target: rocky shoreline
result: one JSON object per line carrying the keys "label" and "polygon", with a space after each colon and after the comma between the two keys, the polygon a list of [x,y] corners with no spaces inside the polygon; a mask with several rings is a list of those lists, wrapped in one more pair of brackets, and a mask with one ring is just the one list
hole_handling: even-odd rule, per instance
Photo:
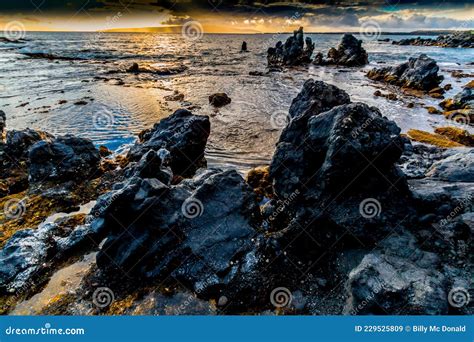
{"label": "rocky shoreline", "polygon": [[397,45],[403,45],[426,46],[435,46],[449,48],[474,48],[474,35],[472,31],[461,31],[446,35],[441,35],[435,39],[418,37],[418,38],[403,39],[399,41],[393,41],[392,44]]}
{"label": "rocky shoreline", "polygon": [[[135,143],[122,155],[114,155],[104,147],[96,148],[90,140],[69,135],[61,136],[34,130],[8,130],[8,115],[0,111],[0,206],[4,207],[0,217],[0,313],[11,314],[50,287],[57,273],[80,264],[87,264],[73,291],[59,291],[33,314],[93,315],[108,314],[349,314],[413,314],[418,315],[473,314],[473,306],[461,303],[471,290],[474,174],[473,135],[457,127],[438,127],[434,133],[412,131],[404,135],[396,123],[384,117],[378,108],[352,100],[344,90],[322,81],[308,79],[291,103],[286,124],[277,143],[271,163],[249,171],[245,177],[234,169],[207,168],[205,153],[212,126],[211,119],[182,108],[140,133]],[[399,66],[370,70],[368,79],[426,95],[444,94],[436,61],[422,54]],[[268,51],[268,70],[278,71],[312,63],[313,41],[304,38],[302,28],[291,37]],[[326,59],[318,53],[315,64],[354,67],[366,65],[369,59],[360,41],[346,34],[338,47],[330,50]],[[471,113],[473,101],[470,82],[459,94],[440,103],[446,117],[458,121],[453,113]],[[211,95],[208,102],[217,109],[233,101],[224,92]],[[127,73],[150,73],[135,63]]]}
{"label": "rocky shoreline", "polygon": [[[469,308],[456,308],[448,303],[450,290],[458,287],[469,288],[470,248],[472,241],[472,203],[474,155],[472,149],[445,150],[412,145],[395,123],[384,118],[376,108],[352,102],[344,91],[323,82],[308,80],[292,103],[289,114],[292,119],[283,131],[270,167],[256,171],[246,180],[234,170],[206,169],[203,157],[210,126],[208,118],[181,109],[143,133],[127,155],[120,160],[106,159],[87,140],[73,137],[53,137],[49,134],[27,131],[16,145],[2,144],[3,160],[15,153],[26,160],[29,185],[25,197],[31,197],[37,187],[43,195],[69,196],[77,190],[77,184],[96,180],[102,184],[102,193],[90,213],[77,220],[58,220],[29,227],[19,225],[0,251],[0,289],[3,296],[3,313],[11,310],[15,303],[41,288],[56,267],[85,253],[97,251],[97,264],[84,279],[79,292],[60,299],[55,304],[60,313],[74,314],[78,302],[90,302],[94,283],[106,285],[123,304],[131,295],[130,306],[150,291],[158,291],[165,283],[168,292],[188,291],[198,300],[216,304],[216,313],[260,313],[277,309],[279,313],[322,314],[428,314],[469,313]],[[272,305],[272,291],[279,288],[288,289],[291,302],[282,307]],[[111,308],[93,308],[89,313],[110,313]],[[78,200],[78,204],[92,199],[86,195]],[[10,140],[19,133],[6,131]],[[49,304],[44,312],[55,312]],[[42,138],[37,141],[28,140],[33,136]]]}

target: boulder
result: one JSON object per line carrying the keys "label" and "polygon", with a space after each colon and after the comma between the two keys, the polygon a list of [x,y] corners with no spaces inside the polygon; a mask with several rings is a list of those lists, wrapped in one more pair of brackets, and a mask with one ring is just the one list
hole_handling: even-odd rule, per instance
{"label": "boulder", "polygon": [[50,269],[53,264],[70,256],[82,248],[89,249],[98,245],[104,237],[103,226],[97,221],[92,224],[80,225],[71,231],[67,231],[58,224],[52,223],[45,223],[40,225],[34,229],[26,229],[18,231],[10,238],[6,244],[0,251],[0,293],[6,294],[21,291],[25,292]]}
{"label": "boulder", "polygon": [[216,93],[214,94],[209,96],[209,103],[213,106],[219,108],[231,103],[231,99],[227,94],[223,93]]}
{"label": "boulder", "polygon": [[474,89],[466,86],[463,90],[458,93],[451,99],[447,99],[443,101],[439,104],[443,109],[450,111],[460,109],[474,109]]}
{"label": "boulder", "polygon": [[[130,276],[139,279],[159,279],[171,275],[202,295],[211,289],[224,286],[233,280],[244,266],[243,260],[254,248],[252,240],[257,234],[256,228],[259,216],[259,210],[252,190],[235,170],[224,171],[212,169],[200,173],[192,180],[186,180],[176,186],[168,186],[155,179],[134,178],[121,189],[99,201],[93,211],[100,214],[96,216],[104,220],[105,230],[112,232],[103,246],[97,257],[97,263],[99,268],[110,274],[125,272]],[[123,224],[117,225],[117,220]]]}
{"label": "boulder", "polygon": [[53,138],[53,136],[47,133],[28,129],[20,131],[7,131],[5,143],[0,138],[0,197],[20,192],[24,190],[28,187],[28,174],[27,170],[28,152],[31,146],[37,142],[44,139],[49,140]]}
{"label": "boulder", "polygon": [[[344,313],[365,315],[371,314],[410,315],[442,315],[448,313],[446,282],[445,276],[434,268],[432,259],[436,259],[435,255],[422,255],[425,258],[414,262],[406,258],[374,252],[365,256],[360,265],[350,272],[346,285],[349,298]],[[399,244],[400,249],[406,247]]]}
{"label": "boulder", "polygon": [[[356,238],[367,246],[373,245],[392,230],[401,229],[397,222],[414,210],[406,205],[409,193],[405,177],[396,165],[408,140],[400,136],[400,128],[393,122],[382,116],[379,110],[361,103],[348,103],[349,97],[341,90],[323,83],[316,85],[311,80],[296,98],[290,110],[290,116],[294,118],[284,130],[277,145],[270,167],[270,177],[276,198],[283,202],[283,211],[279,204],[266,208],[265,217],[279,217],[271,220],[269,229],[281,232],[277,240],[279,246],[291,255],[291,260],[312,263],[328,251],[327,246],[338,248],[354,242],[345,241],[344,237]],[[311,95],[307,90],[314,87],[324,90],[315,92]]]}
{"label": "boulder", "polygon": [[98,171],[100,159],[99,152],[90,140],[69,135],[58,137],[57,138],[51,141],[41,141],[32,146],[29,152],[29,177],[32,182],[55,181],[61,182],[72,181],[78,182],[99,176]]}
{"label": "boulder", "polygon": [[315,46],[310,37],[304,38],[303,28],[301,27],[294,32],[293,36],[289,37],[284,44],[280,41],[275,45],[277,46],[268,49],[267,56],[268,67],[295,66],[305,64],[309,64],[311,61],[311,56]]}
{"label": "boulder", "polygon": [[448,157],[433,163],[426,173],[426,176],[448,182],[474,182],[474,149],[464,149]]}
{"label": "boulder", "polygon": [[31,287],[29,283],[36,272],[38,272],[48,260],[48,256],[54,248],[50,242],[50,238],[53,236],[56,226],[49,224],[37,229],[29,229],[18,231],[10,238],[5,246],[0,251],[0,290],[4,295],[8,292],[15,292],[25,286]]}
{"label": "boulder", "polygon": [[327,58],[323,58],[323,54],[319,53],[314,60],[314,64],[321,65],[338,65],[350,67],[361,66],[368,64],[368,54],[362,46],[362,41],[357,39],[351,34],[344,34],[338,47],[337,48],[332,48],[328,51]]}
{"label": "boulder", "polygon": [[7,152],[10,157],[19,158],[25,158],[28,156],[29,148],[36,143],[42,140],[47,141],[51,141],[54,137],[50,134],[45,132],[33,130],[28,128],[20,131],[14,130],[8,131],[6,135],[6,146]]}
{"label": "boulder", "polygon": [[349,103],[350,99],[347,93],[332,85],[323,82],[310,79],[305,82],[301,91],[293,100],[289,110],[290,122],[284,129],[277,144],[277,148],[270,167],[270,177],[274,184],[274,188],[277,195],[286,197],[291,195],[302,180],[304,169],[301,165],[305,165],[305,151],[308,147],[305,143],[304,139],[307,129],[307,123],[309,118],[323,112],[327,111],[336,106]]}
{"label": "boulder", "polygon": [[435,60],[431,59],[426,54],[422,54],[417,58],[409,58],[408,62],[396,66],[377,69],[375,68],[368,72],[367,77],[376,81],[381,81],[403,87],[420,90],[428,92],[433,89],[439,87],[439,85],[443,79],[443,77],[438,75],[439,68]]}
{"label": "boulder", "polygon": [[[392,173],[390,169],[401,154],[403,143],[403,139],[399,137],[400,129],[392,122],[383,117],[377,109],[360,103],[340,105],[349,101],[347,94],[333,86],[310,81],[305,84],[301,93],[295,98],[290,109],[290,116],[294,118],[284,130],[277,145],[276,151],[270,167],[270,176],[273,180],[275,193],[279,196],[288,196],[298,188],[311,179],[317,187],[324,187],[338,184],[342,187],[350,180],[368,166],[368,160],[377,156],[375,167],[379,167],[388,174]],[[325,92],[318,91],[311,92],[317,88]],[[337,106],[329,111],[330,106]]]}
{"label": "boulder", "polygon": [[205,164],[204,154],[205,148],[210,131],[210,124],[208,116],[197,116],[186,110],[180,109],[167,118],[163,119],[152,128],[141,133],[139,142],[132,146],[128,154],[129,161],[139,161],[149,150],[159,151],[162,149],[169,151],[170,166],[174,175],[179,175],[185,177],[191,177],[195,172],[199,168]]}

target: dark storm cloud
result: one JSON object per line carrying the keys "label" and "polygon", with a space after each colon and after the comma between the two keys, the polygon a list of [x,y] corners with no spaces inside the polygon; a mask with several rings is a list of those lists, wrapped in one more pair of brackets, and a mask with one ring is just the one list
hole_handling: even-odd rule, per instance
{"label": "dark storm cloud", "polygon": [[320,5],[343,8],[360,7],[370,8],[375,7],[393,7],[393,11],[399,7],[412,5],[420,6],[437,7],[441,3],[445,6],[451,6],[469,4],[471,1],[461,0],[440,1],[424,0],[385,0],[363,1],[345,1],[323,0],[304,1],[246,0],[65,0],[1,0],[0,5],[0,12],[18,12],[27,13],[34,12],[38,13],[59,12],[69,13],[83,10],[87,11],[106,10],[110,11],[128,9],[126,10],[165,9],[178,13],[210,10],[247,12],[251,13],[260,10],[270,15],[287,13],[301,7],[309,10],[313,7]]}

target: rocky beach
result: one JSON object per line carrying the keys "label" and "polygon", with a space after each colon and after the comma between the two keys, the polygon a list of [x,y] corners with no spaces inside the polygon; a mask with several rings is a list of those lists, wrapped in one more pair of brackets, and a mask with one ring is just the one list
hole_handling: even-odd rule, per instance
{"label": "rocky beach", "polygon": [[[328,38],[307,34],[301,28],[292,34],[257,38],[236,36],[218,49],[201,41],[190,47],[191,55],[183,55],[178,42],[154,61],[154,48],[141,46],[138,56],[123,50],[121,58],[90,47],[77,54],[72,47],[59,52],[33,50],[34,41],[0,43],[0,58],[11,61],[1,81],[0,130],[0,313],[18,315],[322,315],[472,315],[473,234],[474,154],[474,68],[472,64],[472,33],[434,39],[430,43],[367,41],[350,33]],[[62,67],[61,76],[36,76],[46,93],[15,83],[23,75],[18,65],[33,65],[48,72]],[[126,38],[111,34],[97,39],[121,40]],[[388,49],[403,48],[395,58]],[[161,39],[178,40],[173,34]],[[43,45],[48,38],[38,36]]]}

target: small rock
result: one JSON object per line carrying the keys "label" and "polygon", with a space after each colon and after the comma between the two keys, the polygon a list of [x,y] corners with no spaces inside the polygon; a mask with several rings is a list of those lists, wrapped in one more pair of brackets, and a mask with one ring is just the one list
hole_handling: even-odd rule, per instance
{"label": "small rock", "polygon": [[215,93],[217,94],[210,95],[209,98],[209,103],[215,107],[219,108],[231,103],[231,99],[227,94],[223,93]]}

